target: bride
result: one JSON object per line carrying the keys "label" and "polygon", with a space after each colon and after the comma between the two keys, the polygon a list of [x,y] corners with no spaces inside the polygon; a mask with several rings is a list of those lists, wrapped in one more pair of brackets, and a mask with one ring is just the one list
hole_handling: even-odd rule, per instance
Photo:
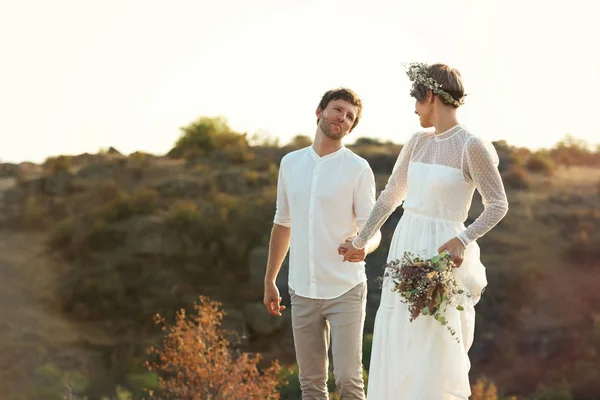
{"label": "bride", "polygon": [[[464,312],[448,306],[444,316],[461,341],[456,342],[444,326],[432,318],[422,316],[411,322],[407,306],[396,292],[392,292],[389,278],[384,280],[381,302],[376,316],[369,376],[368,400],[431,400],[468,399],[471,393],[468,375],[470,368],[468,353],[473,341],[475,314],[474,307],[487,283],[485,268],[480,261],[480,250],[476,241],[496,225],[508,212],[508,204],[504,188],[498,169],[498,156],[493,146],[473,134],[458,122],[456,113],[465,96],[460,73],[444,64],[427,65],[420,63],[409,64],[407,74],[413,83],[411,94],[415,99],[415,111],[423,128],[435,127],[435,132],[421,132],[413,135],[401,151],[385,189],[381,193],[364,228],[354,240],[340,245],[339,251],[347,259],[364,246],[381,227],[393,211],[403,202],[403,215],[395,230],[389,250],[388,261],[400,258],[406,250],[427,259],[447,249],[458,268],[454,270],[465,291],[472,295],[462,298]],[[475,188],[481,194],[485,208],[475,221],[465,228],[464,222],[467,218]]]}

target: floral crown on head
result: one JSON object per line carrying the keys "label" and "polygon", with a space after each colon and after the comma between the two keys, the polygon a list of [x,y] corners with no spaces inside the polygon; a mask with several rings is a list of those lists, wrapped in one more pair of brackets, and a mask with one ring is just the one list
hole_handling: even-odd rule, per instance
{"label": "floral crown on head", "polygon": [[408,64],[404,64],[407,70],[406,72],[409,78],[413,83],[413,85],[422,85],[431,90],[435,94],[443,98],[446,102],[458,107],[464,104],[464,96],[462,100],[457,100],[444,90],[441,85],[428,75],[428,70],[429,66],[427,64],[415,62]]}

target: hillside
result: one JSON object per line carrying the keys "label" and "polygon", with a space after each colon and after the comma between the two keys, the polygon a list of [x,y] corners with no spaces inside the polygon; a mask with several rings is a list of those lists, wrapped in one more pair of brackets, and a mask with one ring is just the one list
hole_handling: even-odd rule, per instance
{"label": "hillside", "polygon": [[[237,345],[241,350],[263,353],[266,362],[275,358],[286,364],[295,362],[289,317],[278,320],[268,317],[262,305],[262,285],[267,245],[274,209],[278,164],[284,153],[307,144],[300,137],[291,146],[249,145],[244,136],[228,131],[211,142],[180,141],[166,157],[137,153],[126,156],[113,149],[102,153],[55,157],[42,164],[2,165],[0,184],[0,269],[2,273],[0,351],[2,393],[18,393],[38,399],[41,392],[30,389],[46,385],[52,396],[68,385],[79,394],[109,395],[120,384],[137,394],[154,379],[142,369],[146,347],[161,335],[151,319],[156,312],[172,317],[176,309],[190,306],[200,293],[223,302],[227,312],[226,327],[241,334]],[[542,383],[551,387],[566,381],[576,399],[600,398],[599,338],[600,326],[600,293],[596,288],[600,280],[600,170],[597,156],[590,152],[583,163],[577,147],[536,154],[497,142],[511,210],[498,227],[480,241],[490,284],[479,306],[476,339],[472,352],[472,379],[485,375],[506,393],[523,395],[535,392]],[[384,226],[382,246],[366,260],[370,286],[366,330],[370,333],[379,300],[378,276],[384,263],[392,230],[401,214],[398,209]],[[363,140],[351,148],[369,160],[377,175],[378,190],[382,189],[401,146]],[[477,198],[470,213],[471,221],[482,209],[481,202]],[[278,281],[286,302],[285,268]]]}

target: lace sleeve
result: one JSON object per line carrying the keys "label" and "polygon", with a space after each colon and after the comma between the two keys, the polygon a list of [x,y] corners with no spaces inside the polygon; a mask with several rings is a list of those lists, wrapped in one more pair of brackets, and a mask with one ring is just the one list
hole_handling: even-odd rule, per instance
{"label": "lace sleeve", "polygon": [[360,249],[364,248],[368,241],[375,235],[391,214],[403,201],[406,193],[407,183],[407,174],[409,162],[419,134],[415,134],[401,150],[385,189],[380,194],[363,228],[353,242],[354,247]]}
{"label": "lace sleeve", "polygon": [[470,137],[465,144],[463,155],[463,175],[468,180],[474,182],[478,191],[481,195],[484,207],[484,211],[479,216],[467,229],[458,235],[459,240],[466,246],[475,240],[481,237],[493,228],[506,214],[508,210],[508,203],[503,183],[498,168],[498,156],[496,151],[491,143],[487,143],[476,137]]}

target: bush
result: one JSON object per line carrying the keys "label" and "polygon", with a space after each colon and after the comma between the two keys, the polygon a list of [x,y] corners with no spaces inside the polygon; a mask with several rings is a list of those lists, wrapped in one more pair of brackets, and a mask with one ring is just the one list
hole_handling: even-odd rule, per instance
{"label": "bush", "polygon": [[526,397],[522,400],[573,400],[573,397],[568,387],[554,388],[550,388],[543,386],[533,395]]}
{"label": "bush", "polygon": [[154,397],[154,393],[148,391],[153,398],[189,400],[202,399],[227,400],[248,400],[279,399],[278,387],[280,386],[279,377],[281,369],[276,361],[267,369],[260,372],[257,366],[261,356],[244,353],[235,358],[221,328],[223,313],[220,308],[221,304],[201,295],[200,304],[194,303],[195,315],[188,317],[183,309],[178,312],[174,325],[169,326],[159,314],[155,319],[156,323],[161,325],[165,335],[160,345],[150,347],[148,353],[156,356],[154,361],[148,361],[145,366],[151,371],[157,372],[159,376],[159,397]]}
{"label": "bush", "polygon": [[591,267],[595,265],[600,265],[600,240],[597,239],[593,240],[587,239],[583,237],[577,237],[571,241],[566,251],[566,253],[568,260],[577,266],[585,268]]}
{"label": "bush", "polygon": [[158,201],[158,194],[156,190],[148,188],[145,188],[133,194],[130,199],[130,202],[132,210],[135,215],[148,215],[153,213],[156,208]]}
{"label": "bush", "polygon": [[33,195],[28,195],[25,201],[18,216],[19,221],[19,225],[25,228],[30,229],[36,229],[44,227],[46,222],[44,214],[44,209],[42,205],[37,197]]}
{"label": "bush", "polygon": [[138,180],[142,178],[144,174],[144,170],[148,169],[150,166],[150,159],[148,154],[141,152],[137,151],[129,155],[127,161],[127,167],[132,171],[134,178],[138,179]]}
{"label": "bush", "polygon": [[471,388],[471,392],[470,400],[499,400],[496,387],[494,383],[489,382],[485,379],[479,377],[476,382]]}
{"label": "bush", "polygon": [[184,158],[188,160],[204,156],[216,150],[223,150],[229,156],[230,160],[235,162],[246,159],[248,144],[246,136],[235,132],[229,127],[225,118],[219,117],[214,118],[206,117],[202,117],[185,127],[181,128],[183,133],[176,143],[173,149],[169,152],[169,156],[175,158]]}
{"label": "bush", "polygon": [[146,168],[150,166],[150,154],[138,151],[137,151],[133,153],[131,153],[128,157],[128,165],[133,168]]}
{"label": "bush", "polygon": [[369,146],[382,147],[387,145],[379,140],[379,139],[367,137],[360,137],[362,138],[358,138],[353,145],[358,147],[365,146]]}
{"label": "bush", "polygon": [[399,152],[366,152],[361,150],[357,150],[356,153],[367,160],[372,169],[375,174],[384,174],[388,176],[392,173],[393,169],[398,157]]}
{"label": "bush", "polygon": [[511,188],[518,189],[524,189],[529,188],[531,183],[530,178],[526,170],[521,167],[513,166],[504,174],[503,179],[505,185]]}
{"label": "bush", "polygon": [[56,365],[51,363],[47,363],[40,366],[33,371],[32,378],[32,384],[29,388],[24,388],[24,398],[31,399],[60,400],[67,398],[64,396],[83,393],[89,385],[89,378],[77,371],[63,371]]}
{"label": "bush", "polygon": [[180,200],[175,203],[170,210],[169,218],[168,222],[177,230],[186,231],[200,223],[202,215],[196,204],[189,201]]}
{"label": "bush", "polygon": [[530,171],[533,172],[543,173],[549,175],[553,173],[555,167],[554,163],[549,156],[538,153],[534,153],[531,157],[528,158],[525,164],[525,168]]}
{"label": "bush", "polygon": [[63,249],[71,244],[74,234],[74,226],[72,218],[67,218],[58,223],[55,227],[50,233],[48,243],[52,248],[57,249]]}
{"label": "bush", "polygon": [[126,380],[128,387],[136,398],[141,398],[145,394],[147,390],[155,390],[159,389],[159,384],[158,377],[156,373],[150,372],[144,372],[142,373],[134,373],[127,375]]}
{"label": "bush", "polygon": [[15,177],[16,179],[19,170],[19,166],[17,164],[5,163],[1,163],[0,161],[0,178],[11,177]]}
{"label": "bush", "polygon": [[114,200],[104,207],[100,213],[104,221],[109,222],[115,222],[125,220],[135,215],[146,215],[150,214],[155,210],[158,200],[158,194],[155,189],[143,189],[131,195],[124,193],[119,193]]}
{"label": "bush", "polygon": [[298,150],[309,146],[312,145],[312,139],[308,136],[299,134],[292,138],[288,144],[284,147],[287,152]]}
{"label": "bush", "polygon": [[49,173],[52,174],[63,171],[67,171],[71,168],[72,162],[71,156],[65,156],[61,155],[61,156],[47,158],[43,164],[43,170]]}
{"label": "bush", "polygon": [[593,150],[589,144],[582,140],[578,139],[571,135],[566,135],[554,148],[550,150],[550,154],[556,163],[564,165],[568,167],[575,165],[596,166],[600,165],[600,146]]}

